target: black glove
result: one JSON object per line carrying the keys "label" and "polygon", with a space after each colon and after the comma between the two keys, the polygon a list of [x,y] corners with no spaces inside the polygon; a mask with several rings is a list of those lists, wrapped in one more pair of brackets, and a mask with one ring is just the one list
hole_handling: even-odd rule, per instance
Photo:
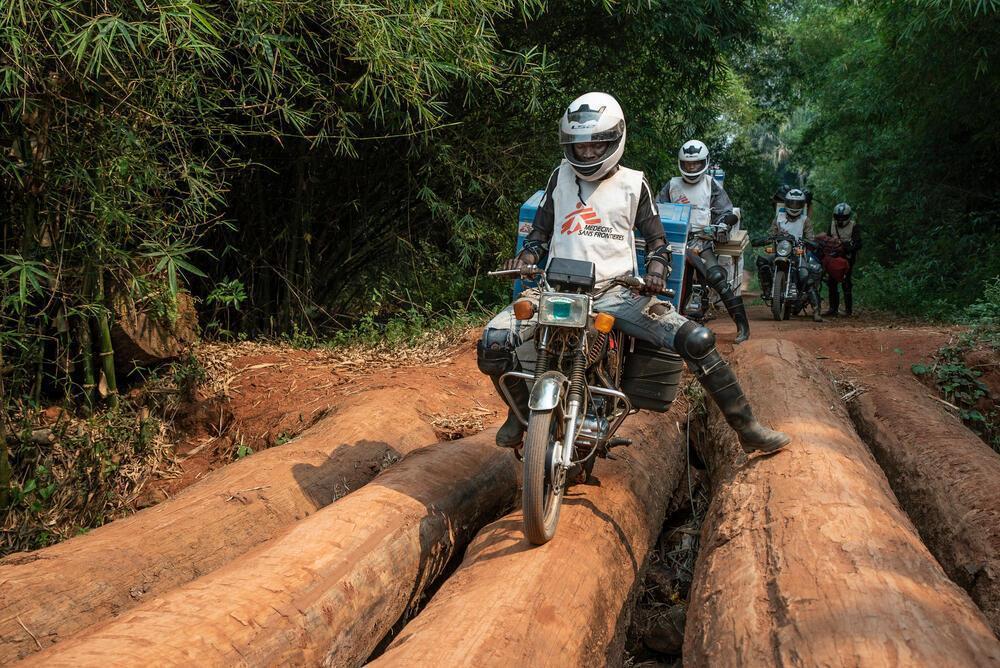
{"label": "black glove", "polygon": [[807,204],[811,204],[813,199],[813,196],[811,190],[805,189],[803,192],[805,199],[805,200]]}
{"label": "black glove", "polygon": [[717,228],[714,237],[715,242],[720,244],[724,244],[728,242],[730,238],[730,232],[728,227],[721,228]]}

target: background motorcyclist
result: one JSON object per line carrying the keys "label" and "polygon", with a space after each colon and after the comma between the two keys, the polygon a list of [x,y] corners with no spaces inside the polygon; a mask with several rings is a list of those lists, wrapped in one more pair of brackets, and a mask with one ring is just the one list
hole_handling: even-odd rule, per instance
{"label": "background motorcyclist", "polygon": [[847,262],[847,268],[842,277],[835,276],[831,272],[827,271],[827,284],[829,296],[829,309],[822,315],[837,317],[840,303],[838,284],[843,286],[845,313],[848,317],[853,315],[853,290],[852,273],[862,244],[860,230],[850,205],[844,201],[835,206],[829,232],[829,237],[839,243],[841,249],[839,253]]}
{"label": "background motorcyclist", "polygon": [[[777,213],[769,230],[770,235],[785,233],[812,243],[815,239],[811,221],[807,212],[811,197],[800,189],[792,188],[783,193],[784,210]],[[797,288],[806,292],[809,301],[813,308],[813,320],[821,323],[820,299],[817,287],[821,277],[821,266],[818,259],[810,253],[807,257],[807,261],[800,264],[797,279]],[[756,260],[762,293],[767,294],[772,290],[774,255],[758,256]],[[783,191],[779,189],[774,198]]]}
{"label": "background motorcyclist", "polygon": [[[624,115],[616,99],[603,93],[589,93],[571,102],[560,121],[560,139],[565,157],[551,175],[530,232],[519,255],[505,264],[507,270],[538,263],[544,255],[594,262],[598,289],[606,288],[613,277],[637,271],[633,228],[638,228],[647,241],[647,291],[662,291],[672,258],[651,192],[642,173],[619,165],[627,135]],[[594,310],[616,316],[616,327],[627,334],[677,351],[719,407],[746,451],[774,451],[786,444],[789,437],[764,427],[756,420],[735,375],[716,350],[713,332],[681,316],[670,304],[616,285],[594,299]],[[488,323],[477,349],[479,369],[490,377],[498,388],[501,375],[520,366],[514,350],[533,336],[537,320],[517,321],[510,305]],[[525,430],[511,410],[497,434],[497,445],[515,447],[520,444]],[[515,383],[512,398],[527,412],[528,390],[524,383]]]}
{"label": "background motorcyclist", "polygon": [[[739,344],[749,338],[750,331],[748,318],[742,299],[731,288],[726,269],[720,265],[714,244],[728,241],[730,228],[738,222],[730,199],[721,184],[707,173],[709,166],[709,152],[707,146],[699,140],[688,140],[678,151],[678,168],[682,175],[674,177],[663,187],[658,196],[659,201],[687,204],[691,206],[687,247],[685,252],[686,260],[701,280],[719,293],[730,316],[738,326],[735,343]],[[708,295],[702,293],[701,285],[691,286],[691,297],[685,313],[700,315],[707,307]],[[713,232],[705,227],[710,224],[722,225],[723,229]],[[685,282],[692,280],[689,272]]]}

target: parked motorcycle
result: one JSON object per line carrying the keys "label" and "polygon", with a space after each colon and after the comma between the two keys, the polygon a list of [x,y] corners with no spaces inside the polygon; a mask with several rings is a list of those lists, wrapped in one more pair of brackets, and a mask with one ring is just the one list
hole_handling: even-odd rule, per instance
{"label": "parked motorcycle", "polygon": [[[680,356],[615,331],[613,315],[593,312],[595,281],[595,270],[592,262],[554,258],[546,271],[536,266],[490,272],[490,276],[538,280],[538,289],[530,291],[514,302],[515,317],[521,321],[537,320],[537,328],[533,338],[538,355],[533,372],[511,371],[500,378],[500,387],[526,429],[521,457],[523,461],[522,511],[525,536],[535,545],[547,543],[555,534],[565,489],[572,480],[589,477],[597,457],[609,457],[611,448],[631,443],[628,439],[614,437],[627,415],[639,409],[666,412],[676,395],[683,365]],[[527,415],[522,415],[508,388],[518,381],[532,384]],[[607,289],[619,285],[641,291],[644,280],[627,275],[613,279]]]}
{"label": "parked motorcycle", "polygon": [[816,249],[816,244],[803,239],[796,239],[792,234],[780,233],[754,242],[750,245],[757,247],[763,247],[764,263],[758,262],[759,269],[770,268],[772,279],[769,291],[762,280],[762,299],[771,309],[774,320],[788,319],[793,315],[797,314],[809,303],[808,294],[812,286],[799,278],[804,274],[810,277],[819,275],[821,268],[818,262],[808,251]]}

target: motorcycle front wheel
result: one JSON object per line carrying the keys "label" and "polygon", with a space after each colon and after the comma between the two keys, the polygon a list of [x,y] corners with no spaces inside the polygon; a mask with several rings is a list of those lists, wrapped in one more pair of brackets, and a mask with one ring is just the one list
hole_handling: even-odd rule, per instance
{"label": "motorcycle front wheel", "polygon": [[782,315],[783,299],[786,287],[786,272],[783,270],[777,270],[775,273],[772,288],[771,312],[774,320],[778,321],[782,320]]}
{"label": "motorcycle front wheel", "polygon": [[565,476],[561,481],[553,481],[551,474],[552,455],[556,442],[556,427],[555,416],[552,410],[530,412],[523,448],[523,477],[522,506],[524,533],[529,542],[535,545],[541,545],[551,540],[555,533],[559,517],[565,484]]}

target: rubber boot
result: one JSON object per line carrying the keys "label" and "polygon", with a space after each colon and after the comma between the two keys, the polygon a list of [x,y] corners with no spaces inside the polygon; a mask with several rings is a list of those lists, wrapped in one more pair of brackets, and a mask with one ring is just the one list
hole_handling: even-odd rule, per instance
{"label": "rubber boot", "polygon": [[[515,448],[522,443],[525,427],[512,409],[508,408],[507,418],[496,433],[496,444],[501,447]],[[507,386],[516,404],[520,409],[523,415],[527,416],[528,410],[529,391],[523,380],[518,379],[514,382],[508,383]],[[507,404],[507,399],[500,386],[499,377],[490,377],[501,399]]]}
{"label": "rubber boot", "polygon": [[756,420],[735,374],[717,351],[714,349],[700,361],[702,369],[708,369],[707,373],[700,374],[696,372],[699,381],[723,414],[728,424],[737,433],[742,449],[748,453],[758,452],[773,453],[791,442],[787,435],[763,426]]}
{"label": "rubber boot", "polygon": [[750,335],[750,328],[745,306],[741,297],[734,294],[732,290],[727,290],[721,294],[725,308],[737,326],[737,334],[734,343],[739,344],[747,340]]}
{"label": "rubber boot", "polygon": [[[827,282],[829,297],[829,309],[821,314],[826,317],[837,317],[839,310],[839,288],[837,283],[833,282]],[[847,297],[845,292],[845,304],[847,301]]]}
{"label": "rubber boot", "polygon": [[852,317],[853,313],[853,296],[852,292],[845,290],[844,298],[845,306],[845,315],[848,317]]}
{"label": "rubber boot", "polygon": [[823,322],[823,318],[821,314],[821,301],[818,292],[815,288],[809,290],[808,297],[813,309],[813,322]]}
{"label": "rubber boot", "polygon": [[765,269],[765,268],[758,266],[758,277],[762,296],[766,295],[770,297],[773,285],[773,274],[769,267]]}

